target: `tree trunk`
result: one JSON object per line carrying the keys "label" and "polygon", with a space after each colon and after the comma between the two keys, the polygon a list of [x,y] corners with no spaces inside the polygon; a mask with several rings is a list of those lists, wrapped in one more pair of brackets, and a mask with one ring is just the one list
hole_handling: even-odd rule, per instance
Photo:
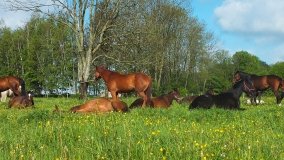
{"label": "tree trunk", "polygon": [[[90,69],[91,65],[90,65],[92,57],[91,54],[91,49],[89,49],[85,54],[81,54],[80,59],[78,61],[78,76],[80,83],[80,88],[79,90],[80,94],[80,98],[84,99],[85,98],[87,97],[87,93],[88,81],[90,73]],[[82,56],[85,55],[87,56]]]}
{"label": "tree trunk", "polygon": [[90,82],[80,82],[80,89],[79,87],[80,93],[80,97],[78,98],[82,99],[86,99],[87,97],[87,91],[89,83]]}

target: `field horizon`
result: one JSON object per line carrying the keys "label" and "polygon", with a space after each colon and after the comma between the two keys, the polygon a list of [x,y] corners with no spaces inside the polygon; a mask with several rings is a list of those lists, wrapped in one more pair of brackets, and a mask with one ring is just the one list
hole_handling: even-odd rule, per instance
{"label": "field horizon", "polygon": [[[245,99],[241,99],[243,111],[227,110],[215,108],[207,110],[201,109],[188,111],[188,105],[175,103],[168,109],[134,109],[127,113],[114,112],[103,114],[76,114],[65,112],[55,114],[52,111],[57,104],[60,109],[67,111],[73,106],[84,103],[76,98],[39,98],[35,97],[35,109],[6,109],[7,103],[1,103],[0,116],[1,120],[0,131],[0,148],[1,159],[205,159],[284,159],[284,122],[283,118],[284,114],[284,106],[280,106],[276,105],[274,97],[263,97],[265,103],[257,106],[244,104]],[[129,105],[135,100],[135,97],[122,99]]]}

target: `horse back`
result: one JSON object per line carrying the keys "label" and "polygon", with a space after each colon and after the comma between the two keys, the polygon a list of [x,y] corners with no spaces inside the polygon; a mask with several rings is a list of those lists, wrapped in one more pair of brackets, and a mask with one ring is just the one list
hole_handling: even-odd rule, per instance
{"label": "horse back", "polygon": [[170,107],[170,102],[169,104],[168,100],[163,97],[154,97],[156,98],[152,98],[153,104],[155,108],[166,108]]}
{"label": "horse back", "polygon": [[10,88],[9,79],[8,81],[8,76],[4,76],[6,77],[1,77],[0,80],[0,92],[2,92],[8,90]]}
{"label": "horse back", "polygon": [[147,89],[149,86],[151,82],[151,78],[145,74],[143,73],[138,73],[122,74],[114,72],[109,76],[109,82],[107,82],[107,87],[108,85],[109,90],[117,90],[120,92],[127,92],[133,90],[139,91],[143,91]]}
{"label": "horse back", "polygon": [[110,100],[106,99],[108,98],[101,98],[103,97],[95,99],[89,101],[84,104],[73,107],[69,110],[72,112],[79,112],[83,113],[94,112],[108,112],[113,111],[113,110]]}
{"label": "horse back", "polygon": [[18,96],[11,98],[8,104],[8,106],[9,108],[14,107],[20,108],[25,107],[33,106],[34,104],[33,99],[29,99],[29,97],[27,96]]}
{"label": "horse back", "polygon": [[252,79],[254,87],[258,90],[264,90],[270,88],[276,89],[280,88],[282,83],[282,79],[279,77],[275,75],[266,75],[264,76],[252,76]]}

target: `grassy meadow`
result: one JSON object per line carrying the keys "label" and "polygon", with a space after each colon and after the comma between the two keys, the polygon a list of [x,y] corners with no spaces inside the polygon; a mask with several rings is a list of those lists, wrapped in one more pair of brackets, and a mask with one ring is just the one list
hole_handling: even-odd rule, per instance
{"label": "grassy meadow", "polygon": [[[74,160],[99,159],[135,159],[139,160],[182,159],[227,159],[231,160],[236,159],[284,159],[284,106],[280,107],[276,105],[274,97],[262,97],[266,103],[258,106],[248,105],[242,103],[241,107],[246,109],[243,111],[238,111],[218,109],[214,108],[209,110],[195,110],[189,111],[187,105],[177,104],[176,101],[170,109],[135,109],[128,113],[86,114],[58,113],[57,115],[51,112],[57,104],[62,110],[66,110],[75,105],[83,103],[84,102],[73,98],[34,98],[35,102],[35,109],[6,109],[7,103],[0,103],[0,159],[42,159],[53,160],[70,159]],[[128,98],[123,100],[130,105],[134,98]]]}

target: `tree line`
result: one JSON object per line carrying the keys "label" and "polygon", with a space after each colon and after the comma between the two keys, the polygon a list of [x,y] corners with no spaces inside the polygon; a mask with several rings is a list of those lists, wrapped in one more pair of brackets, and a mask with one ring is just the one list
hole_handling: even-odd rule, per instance
{"label": "tree line", "polygon": [[123,1],[117,0],[113,1],[109,0],[75,0],[71,1],[55,0],[48,6],[53,7],[52,11],[40,7],[47,7],[38,1],[23,2],[19,0],[8,1],[12,9],[33,11],[33,15],[24,27],[13,30],[1,24],[0,33],[0,70],[1,76],[8,75],[14,75],[22,77],[26,82],[27,88],[34,90],[38,94],[44,91],[55,93],[72,88],[83,97],[87,95],[87,88],[97,94],[104,89],[102,82],[93,82],[93,70],[95,65],[103,65],[112,70],[123,73],[136,72],[144,72],[153,78],[153,95],[159,95],[175,88],[179,89],[182,94],[198,94],[209,89],[219,92],[231,87],[233,73],[238,70],[256,74],[275,74],[284,78],[284,63],[280,62],[272,65],[267,64],[251,53],[244,51],[239,51],[232,56],[226,51],[216,47],[216,41],[214,35],[206,29],[206,25],[193,15],[192,11],[185,8],[175,1],[163,0],[129,0]]}

